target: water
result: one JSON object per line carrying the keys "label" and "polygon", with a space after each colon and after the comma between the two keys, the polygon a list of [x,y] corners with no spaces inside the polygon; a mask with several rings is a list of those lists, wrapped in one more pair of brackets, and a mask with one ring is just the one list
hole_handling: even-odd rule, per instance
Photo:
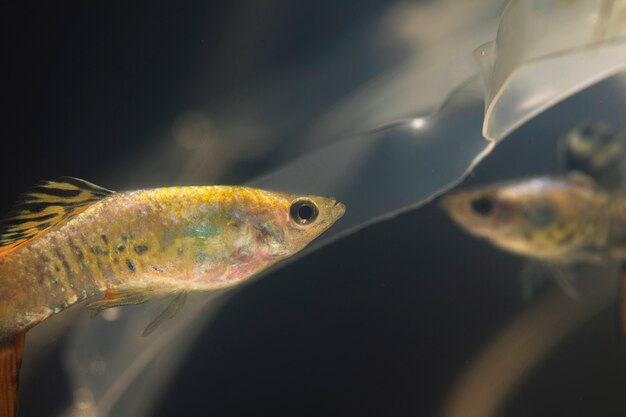
{"label": "water", "polygon": [[[111,415],[239,415],[486,416],[623,416],[626,405],[626,349],[617,327],[617,308],[608,274],[604,286],[582,286],[583,300],[574,302],[549,285],[530,302],[522,301],[519,277],[523,261],[460,232],[430,199],[453,185],[494,146],[480,137],[482,93],[469,78],[479,70],[471,54],[473,48],[495,38],[499,14],[506,2],[485,0],[469,8],[463,1],[368,2],[267,2],[254,3],[197,2],[185,9],[159,3],[150,8],[89,7],[7,11],[9,32],[29,34],[9,40],[15,82],[9,86],[16,114],[4,122],[4,138],[14,138],[4,157],[18,163],[1,165],[6,183],[2,206],[7,209],[17,194],[40,179],[72,174],[116,190],[162,185],[253,182],[268,187],[332,194],[348,203],[348,214],[323,244],[235,292],[197,322],[188,321],[203,305],[199,301],[162,329],[164,333],[181,326],[186,337],[174,338],[131,388],[120,390]],[[109,386],[107,377],[130,367],[154,341],[138,336],[150,317],[142,308],[124,309],[119,315],[89,321],[79,306],[34,329],[29,336],[22,383],[22,416],[63,415],[70,410],[86,416]],[[582,118],[606,120],[624,129],[624,81],[616,77],[587,89],[530,121],[499,144],[475,169],[463,185],[558,172],[556,140]],[[439,113],[432,111],[460,84],[460,97]],[[105,358],[95,348],[114,353]]]}
{"label": "water", "polygon": [[[589,292],[588,283],[605,278],[592,276],[582,280],[583,300],[573,302],[553,284],[544,288],[531,302],[523,302],[520,282],[523,259],[502,252],[457,230],[434,202],[346,237],[243,289],[218,316],[195,347],[157,414],[162,417],[178,410],[201,410],[209,396],[218,415],[464,415],[548,416],[595,415],[620,416],[625,408],[626,366],[624,345],[618,329],[613,281],[606,282],[609,291]],[[476,169],[463,185],[558,172],[556,142],[581,107],[593,117],[593,103],[606,100],[608,82],[567,101],[519,130],[495,149]],[[619,123],[621,110],[602,112],[606,119]],[[186,378],[210,377],[205,385],[196,386]],[[247,312],[237,307],[238,303],[251,306]],[[474,388],[470,397],[463,391]],[[247,401],[239,400],[244,391]]]}

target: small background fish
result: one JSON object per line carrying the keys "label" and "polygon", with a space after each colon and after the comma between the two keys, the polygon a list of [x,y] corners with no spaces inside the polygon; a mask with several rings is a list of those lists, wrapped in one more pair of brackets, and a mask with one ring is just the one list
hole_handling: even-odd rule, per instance
{"label": "small background fish", "polygon": [[[571,131],[561,142],[559,153],[566,175],[537,177],[477,187],[452,193],[441,199],[441,205],[456,223],[471,234],[485,239],[504,250],[527,257],[532,261],[525,270],[526,280],[525,294],[530,295],[536,274],[547,271],[571,297],[576,297],[577,293],[572,283],[579,263],[605,266],[613,262],[623,263],[626,258],[626,135],[616,133],[605,124],[587,124]],[[622,328],[626,334],[626,315],[622,306]],[[622,299],[626,297],[622,284]]]}

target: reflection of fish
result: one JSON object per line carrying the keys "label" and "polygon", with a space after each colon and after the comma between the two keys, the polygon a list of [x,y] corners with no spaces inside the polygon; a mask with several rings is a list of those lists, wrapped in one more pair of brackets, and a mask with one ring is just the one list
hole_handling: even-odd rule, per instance
{"label": "reflection of fish", "polygon": [[345,207],[333,199],[277,193],[242,187],[182,187],[115,193],[78,179],[66,177],[39,184],[23,196],[0,226],[0,372],[0,416],[12,416],[15,412],[17,379],[25,331],[50,316],[82,300],[99,295],[104,296],[89,305],[96,311],[115,306],[141,303],[154,296],[173,295],[173,300],[166,309],[146,330],[150,331],[162,320],[172,316],[182,304],[186,292],[214,290],[235,285],[300,250],[343,215]]}
{"label": "reflection of fish", "polygon": [[[626,262],[626,135],[615,135],[606,125],[594,124],[579,127],[570,132],[561,143],[561,159],[568,174],[560,177],[541,177],[484,186],[452,193],[441,200],[441,205],[455,222],[473,235],[484,238],[502,249],[540,261],[546,265],[563,288],[571,294],[576,294],[569,282],[568,268],[577,263],[595,263],[605,261]],[[623,324],[626,332],[626,309],[624,313]]]}

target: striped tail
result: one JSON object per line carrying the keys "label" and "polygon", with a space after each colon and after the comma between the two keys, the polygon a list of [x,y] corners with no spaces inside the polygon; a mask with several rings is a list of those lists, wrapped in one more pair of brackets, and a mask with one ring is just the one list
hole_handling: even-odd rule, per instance
{"label": "striped tail", "polygon": [[17,413],[18,397],[18,390],[19,374],[24,347],[25,337],[25,332],[10,337],[4,340],[0,341],[0,417],[15,417]]}

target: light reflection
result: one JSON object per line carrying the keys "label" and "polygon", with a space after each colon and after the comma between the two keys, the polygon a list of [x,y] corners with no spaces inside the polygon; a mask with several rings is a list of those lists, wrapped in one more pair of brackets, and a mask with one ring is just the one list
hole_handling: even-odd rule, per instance
{"label": "light reflection", "polygon": [[415,118],[410,122],[410,126],[414,129],[419,129],[424,128],[427,122],[426,118]]}

